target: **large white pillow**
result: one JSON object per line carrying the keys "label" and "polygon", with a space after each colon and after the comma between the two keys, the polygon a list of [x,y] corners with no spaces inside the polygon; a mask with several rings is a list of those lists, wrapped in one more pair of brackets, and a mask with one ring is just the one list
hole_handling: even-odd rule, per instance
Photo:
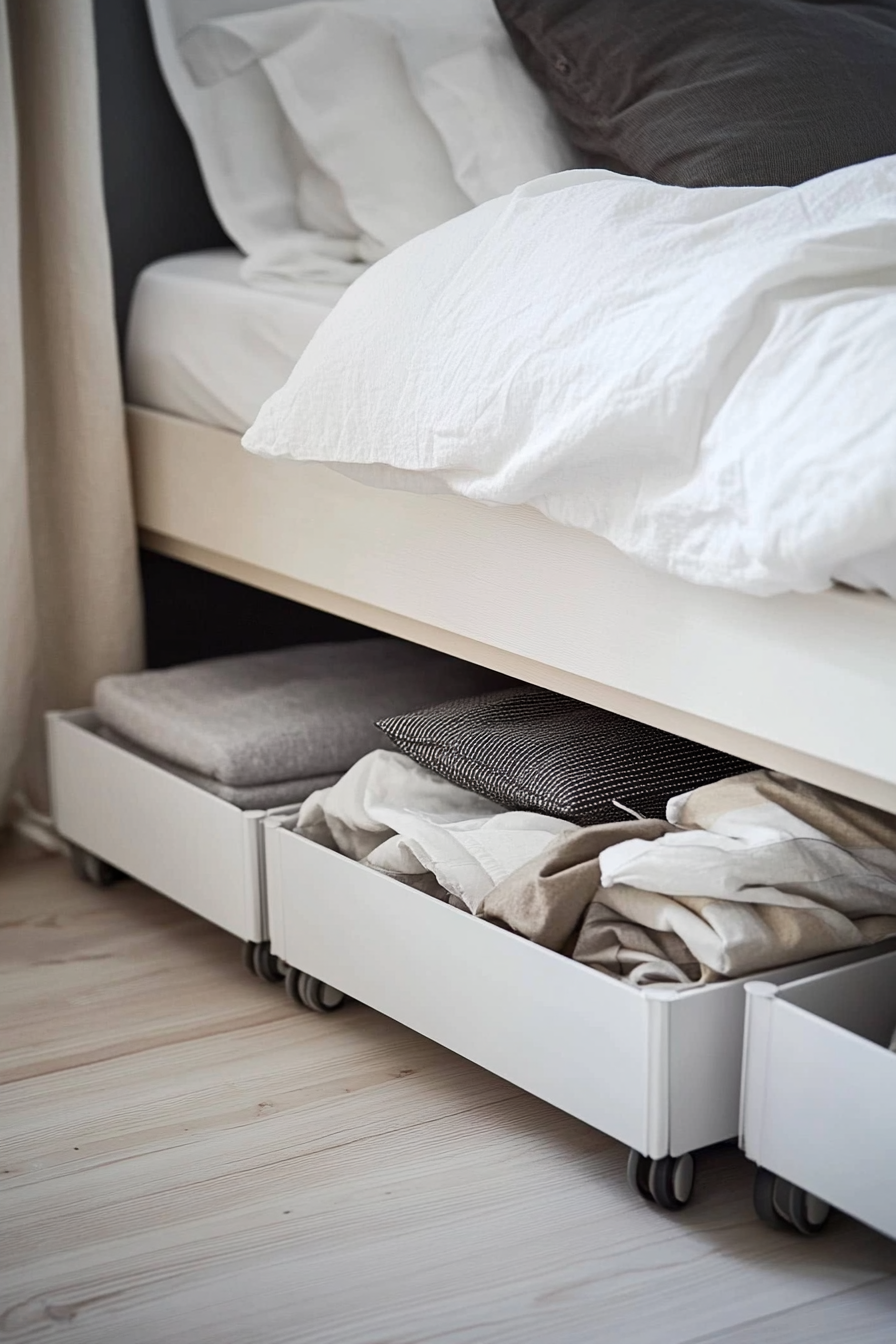
{"label": "large white pillow", "polygon": [[421,0],[366,0],[372,9],[390,22],[395,30],[416,96],[444,140],[457,182],[476,205],[506,193],[526,182],[578,166],[582,160],[564,135],[545,98],[521,64],[491,0],[454,0],[450,3],[421,4]]}
{"label": "large white pillow", "polygon": [[285,387],[267,402],[243,442],[252,452],[330,463],[373,484],[456,493],[493,504],[531,504],[558,522],[586,528],[653,567],[696,581],[760,594],[821,589],[850,560],[896,542],[896,156],[840,170],[794,187],[682,189],[597,170],[572,172],[535,182],[418,238],[371,268],[347,293],[316,333]]}
{"label": "large white pillow", "polygon": [[391,26],[377,20],[375,5],[355,0],[306,0],[299,4],[218,19],[194,31],[182,46],[196,80],[232,83],[252,67],[265,73],[295,134],[320,169],[340,187],[348,212],[362,238],[361,255],[373,260],[412,237],[468,209],[471,203],[456,185],[444,143],[414,97]]}
{"label": "large white pillow", "polygon": [[159,62],[170,92],[191,137],[212,204],[225,230],[246,254],[304,227],[343,238],[353,227],[332,183],[321,183],[322,173],[310,160],[288,122],[264,72],[254,61],[245,62],[226,79],[210,77],[218,58],[202,51],[206,42],[215,43],[214,20],[238,10],[269,8],[270,0],[146,0]]}

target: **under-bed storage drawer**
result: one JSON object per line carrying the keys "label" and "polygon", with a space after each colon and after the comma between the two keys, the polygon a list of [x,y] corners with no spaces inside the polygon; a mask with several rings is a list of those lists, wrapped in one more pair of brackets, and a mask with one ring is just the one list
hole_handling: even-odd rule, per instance
{"label": "under-bed storage drawer", "polygon": [[98,735],[96,715],[90,710],[48,715],[48,736],[54,823],[62,836],[246,941],[259,942],[267,937],[261,850],[261,823],[266,813],[244,811]]}
{"label": "under-bed storage drawer", "polygon": [[896,951],[854,964],[804,978],[781,987],[757,981],[749,985],[744,1055],[741,1143],[749,1157],[765,1170],[896,1238],[896,1054],[887,1048],[896,1024]]}
{"label": "under-bed storage drawer", "polygon": [[[284,818],[269,820],[264,826],[271,950],[285,961],[412,1028],[651,1157],[675,1156],[737,1135],[745,984],[739,980],[682,992],[666,988],[636,989],[451,907],[301,837]],[[771,978],[782,981],[806,973],[806,965],[774,972]],[[813,967],[843,963],[841,957],[813,963]]]}

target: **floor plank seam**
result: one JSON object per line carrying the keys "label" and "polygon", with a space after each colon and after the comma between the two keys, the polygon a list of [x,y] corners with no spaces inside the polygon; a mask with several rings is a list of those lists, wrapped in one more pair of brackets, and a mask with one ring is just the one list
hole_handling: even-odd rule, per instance
{"label": "floor plank seam", "polygon": [[[862,1288],[896,1278],[896,1275],[885,1273],[872,1273],[865,1279],[830,1293],[822,1293],[800,1305],[815,1305],[820,1303],[831,1302],[838,1298],[846,1296]],[[755,1326],[768,1324],[793,1314],[795,1307],[789,1307],[751,1318],[741,1323],[741,1326]],[[711,1334],[703,1334],[684,1340],[680,1340],[677,1344],[720,1344],[719,1334],[715,1332]],[[791,1235],[787,1233],[780,1235]]]}

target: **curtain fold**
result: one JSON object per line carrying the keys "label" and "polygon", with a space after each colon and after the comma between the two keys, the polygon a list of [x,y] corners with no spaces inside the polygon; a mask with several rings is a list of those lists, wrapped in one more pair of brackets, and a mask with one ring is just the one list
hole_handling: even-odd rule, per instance
{"label": "curtain fold", "polygon": [[4,409],[0,429],[0,813],[17,786],[40,811],[48,805],[41,718],[44,710],[89,703],[94,681],[106,672],[134,670],[142,660],[142,623],[135,534],[116,343],[109,245],[103,204],[96,66],[91,0],[0,0],[0,403]]}

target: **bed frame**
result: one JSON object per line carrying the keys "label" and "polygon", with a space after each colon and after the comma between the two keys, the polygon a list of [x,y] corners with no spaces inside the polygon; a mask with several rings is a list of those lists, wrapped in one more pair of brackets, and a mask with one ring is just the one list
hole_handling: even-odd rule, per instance
{"label": "bed frame", "polygon": [[[319,466],[256,459],[241,449],[237,435],[132,406],[129,425],[137,514],[144,546],[213,572],[504,671],[732,752],[896,812],[896,601],[839,588],[820,595],[761,599],[693,585],[647,570],[588,533],[558,526],[527,508],[489,508],[467,500],[372,490]],[[103,133],[104,174],[119,314],[123,321],[136,272],[159,256],[222,244],[222,233],[210,209],[190,146],[158,73],[142,0],[94,0]]]}
{"label": "bed frame", "polygon": [[128,420],[137,511],[144,546],[164,554],[605,707],[896,812],[896,601],[839,588],[820,594],[759,598],[698,586],[648,570],[585,531],[559,526],[529,508],[492,508],[465,499],[374,490],[320,466],[259,459],[243,451],[236,434],[132,406]]}

